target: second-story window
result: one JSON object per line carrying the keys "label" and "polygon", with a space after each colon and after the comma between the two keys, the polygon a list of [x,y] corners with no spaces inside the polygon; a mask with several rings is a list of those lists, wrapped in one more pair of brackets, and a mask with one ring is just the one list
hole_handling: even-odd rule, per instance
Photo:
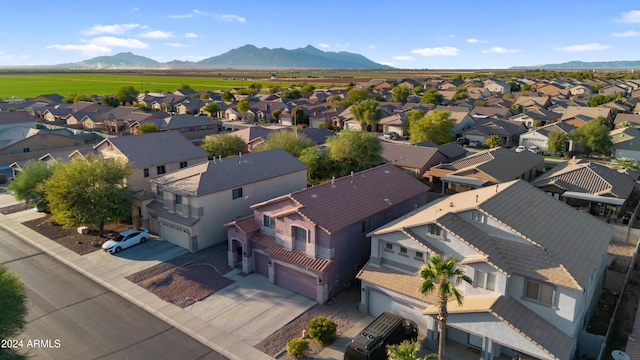
{"label": "second-story window", "polygon": [[232,190],[232,198],[233,200],[244,197],[243,196],[243,189],[241,188],[237,188]]}
{"label": "second-story window", "polygon": [[429,230],[431,235],[441,236],[441,229],[438,225],[434,224],[430,224],[432,225],[429,225]]}
{"label": "second-story window", "polygon": [[385,243],[385,250],[387,251],[389,251],[393,252],[393,244],[389,243]]}
{"label": "second-story window", "polygon": [[157,173],[158,175],[162,175],[162,174],[166,173],[165,166],[163,165],[159,166],[157,166]]}
{"label": "second-story window", "polygon": [[292,229],[294,241],[293,247],[297,250],[305,251],[306,249],[306,245],[309,240],[308,233],[306,229],[297,226],[293,226]]}
{"label": "second-story window", "polygon": [[478,211],[474,210],[471,213],[471,217],[472,221],[480,223],[483,223],[484,221],[484,214]]}
{"label": "second-story window", "polygon": [[180,165],[180,169],[188,167],[187,166],[187,161],[182,161],[184,162],[180,162],[179,167]]}
{"label": "second-story window", "polygon": [[183,202],[182,196],[180,195],[175,195],[175,202],[177,205],[181,205]]}
{"label": "second-story window", "polygon": [[497,278],[495,273],[488,273],[478,270],[477,269],[475,279],[475,287],[481,288],[492,291],[496,291],[496,284]]}
{"label": "second-story window", "polygon": [[527,280],[525,287],[525,296],[526,298],[540,302],[553,307],[554,302],[555,292],[555,288],[550,285],[538,282]]}
{"label": "second-story window", "polygon": [[270,229],[275,229],[276,224],[275,223],[275,218],[272,217],[267,215],[263,215],[263,226]]}
{"label": "second-story window", "polygon": [[159,186],[156,187],[156,191],[158,195],[158,196],[162,197],[163,196],[163,192],[161,187]]}
{"label": "second-story window", "polygon": [[361,224],[361,233],[365,233],[369,231],[371,227],[370,218],[366,218],[368,219],[363,220]]}
{"label": "second-story window", "polygon": [[144,176],[145,178],[150,176],[149,169],[150,168],[144,168],[143,170]]}

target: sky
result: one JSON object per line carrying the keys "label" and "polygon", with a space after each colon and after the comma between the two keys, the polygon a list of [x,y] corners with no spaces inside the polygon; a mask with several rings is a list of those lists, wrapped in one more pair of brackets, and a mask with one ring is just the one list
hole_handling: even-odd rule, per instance
{"label": "sky", "polygon": [[640,60],[640,3],[626,0],[592,1],[559,0],[519,1],[469,0],[447,1],[414,0],[398,1],[367,0],[279,1],[250,0],[238,1],[199,0],[163,2],[155,1],[65,1],[34,0],[27,2],[3,2],[3,16],[0,25],[0,66],[52,65],[86,60],[98,56],[129,52],[163,62],[175,60],[198,61],[249,44],[259,47],[294,49],[311,45],[323,51],[344,51],[360,54],[375,62],[402,69],[501,69],[516,66],[532,66],[573,61],[607,61]]}

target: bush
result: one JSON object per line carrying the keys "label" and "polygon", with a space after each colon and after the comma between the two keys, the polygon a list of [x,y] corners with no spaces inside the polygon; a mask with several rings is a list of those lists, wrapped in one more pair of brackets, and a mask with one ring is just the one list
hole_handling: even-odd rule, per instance
{"label": "bush", "polygon": [[286,347],[287,349],[287,353],[297,359],[302,358],[308,352],[309,348],[309,342],[301,338],[294,338],[288,342]]}
{"label": "bush", "polygon": [[307,325],[309,332],[309,336],[324,345],[327,345],[334,341],[336,333],[337,328],[337,324],[330,319],[323,316],[317,316],[312,319]]}

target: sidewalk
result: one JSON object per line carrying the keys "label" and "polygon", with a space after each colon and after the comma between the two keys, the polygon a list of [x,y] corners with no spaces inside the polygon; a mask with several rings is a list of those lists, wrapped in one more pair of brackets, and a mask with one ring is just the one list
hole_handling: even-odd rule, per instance
{"label": "sidewalk", "polygon": [[[23,222],[45,216],[31,209],[8,215],[0,214],[0,227],[17,236],[136,305],[142,308],[230,359],[271,359],[271,357],[257,350],[253,346],[315,304],[312,300],[306,298],[271,284],[263,277],[253,274],[242,278],[235,271],[227,275],[236,282],[203,300],[183,309],[175,305],[165,302],[152,293],[124,278],[128,275],[170,259],[187,251],[167,242],[159,241],[152,245],[148,241],[145,245],[155,246],[152,260],[132,260],[98,251],[82,256],[22,225]],[[0,208],[20,203],[9,194],[0,192]]]}

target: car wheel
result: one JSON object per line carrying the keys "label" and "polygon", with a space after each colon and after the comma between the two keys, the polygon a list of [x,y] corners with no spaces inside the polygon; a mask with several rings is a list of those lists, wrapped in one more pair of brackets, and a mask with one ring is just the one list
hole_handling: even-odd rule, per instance
{"label": "car wheel", "polygon": [[140,243],[143,243],[147,241],[147,238],[146,237],[142,237],[140,241]]}
{"label": "car wheel", "polygon": [[119,253],[122,249],[122,248],[118,246],[118,247],[115,248],[115,253]]}

